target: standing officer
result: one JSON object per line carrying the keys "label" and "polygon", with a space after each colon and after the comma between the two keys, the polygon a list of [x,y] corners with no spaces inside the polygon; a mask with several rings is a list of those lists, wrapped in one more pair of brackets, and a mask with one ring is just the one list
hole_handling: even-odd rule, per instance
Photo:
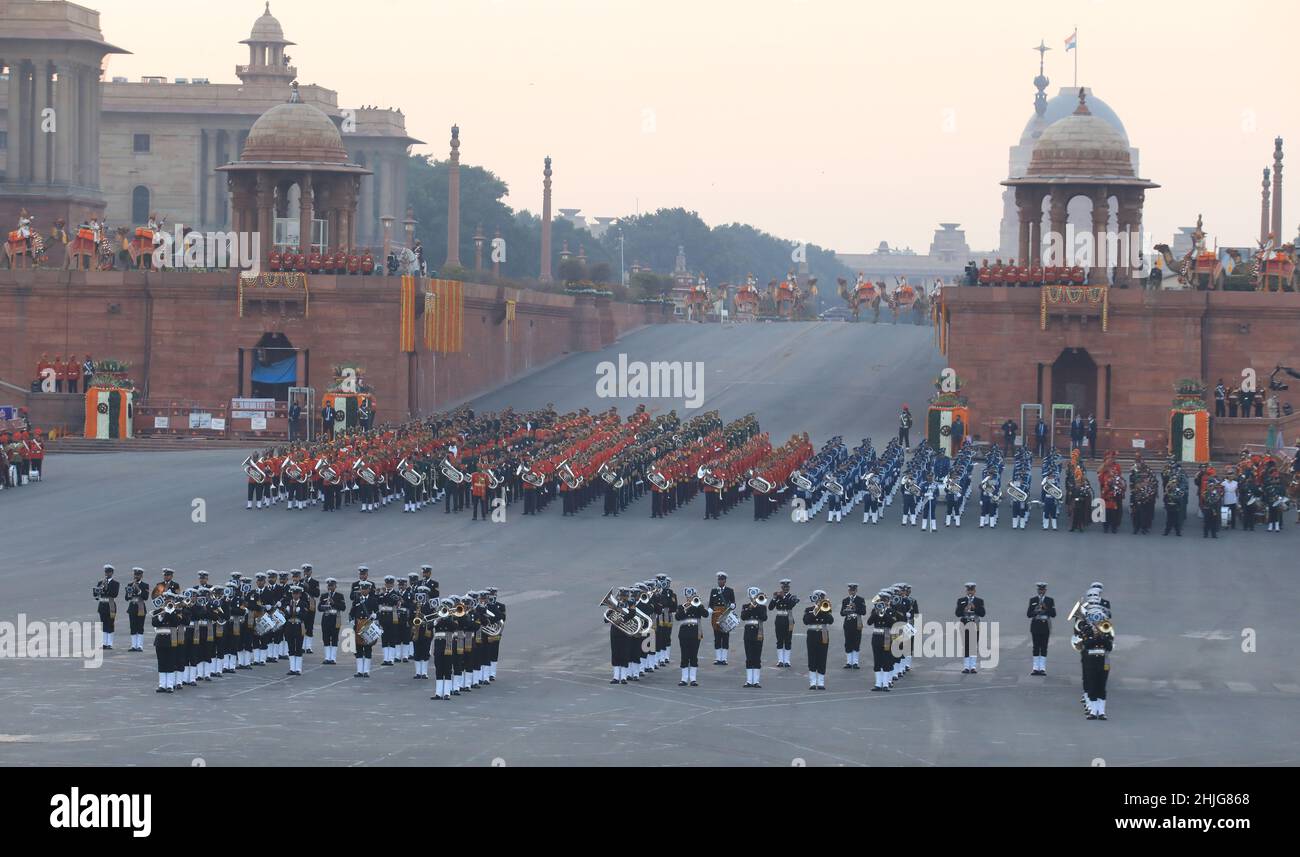
{"label": "standing officer", "polygon": [[847,588],[849,593],[842,599],[840,613],[843,618],[844,648],[846,655],[845,669],[860,669],[860,652],[863,630],[863,618],[867,612],[865,599],[858,595],[858,584],[850,583]]}
{"label": "standing officer", "polygon": [[808,656],[810,690],[825,690],[826,673],[829,644],[829,628],[835,622],[825,591],[818,589],[813,592],[810,605],[804,611],[803,622],[806,627],[806,640]]}
{"label": "standing officer", "polygon": [[800,599],[791,592],[791,580],[787,578],[779,581],[779,592],[772,598],[769,606],[774,615],[775,642],[777,655],[777,668],[791,668],[790,662],[794,625],[792,613]]}
{"label": "standing officer", "polygon": [[964,663],[963,674],[976,674],[976,668],[980,622],[986,614],[984,600],[976,595],[976,584],[968,581],[965,585],[965,595],[957,599],[955,614],[962,624],[964,651]]}
{"label": "standing officer", "polygon": [[302,676],[304,628],[305,617],[310,610],[310,599],[305,593],[304,587],[299,583],[292,583],[289,588],[284,614],[286,619],[285,636],[290,667],[287,676]]}
{"label": "standing officer", "polygon": [[1046,676],[1046,660],[1049,640],[1051,632],[1051,621],[1057,614],[1053,598],[1046,594],[1047,586],[1046,582],[1037,582],[1037,594],[1029,599],[1026,617],[1031,620],[1030,629],[1033,662],[1030,675]]}
{"label": "standing officer", "polygon": [[873,600],[873,609],[866,621],[871,627],[871,648],[873,656],[874,683],[872,692],[887,692],[891,689],[895,664],[894,654],[891,648],[891,635],[890,630],[899,619],[892,607],[893,594],[888,590],[881,590]]}
{"label": "standing officer", "polygon": [[908,406],[905,402],[899,415],[899,432],[898,436],[901,444],[905,449],[910,447],[910,429],[913,424],[913,419]]}
{"label": "standing officer", "polygon": [[143,569],[139,567],[132,568],[133,580],[127,585],[126,594],[126,600],[131,638],[129,652],[142,652],[145,620],[150,591],[150,587],[143,579]]}
{"label": "standing officer", "polygon": [[344,597],[337,589],[337,580],[330,576],[326,581],[326,589],[320,598],[317,608],[321,618],[321,628],[324,650],[323,664],[332,665],[336,664],[340,637],[340,619],[346,608]]}
{"label": "standing officer", "polygon": [[744,687],[760,688],[763,640],[763,626],[767,618],[766,599],[761,605],[758,600],[762,590],[752,585],[747,591],[749,602],[742,607],[740,617],[744,625],[743,635],[746,663],[746,680]]}
{"label": "standing officer", "polygon": [[683,601],[676,609],[675,617],[678,621],[678,641],[681,652],[681,679],[678,686],[698,686],[698,653],[703,635],[699,627],[699,622],[710,615],[710,611],[702,603],[698,603],[697,592],[694,587],[685,587],[682,595]]}
{"label": "standing officer", "polygon": [[309,600],[309,609],[304,618],[304,652],[313,654],[314,632],[318,607],[318,600],[321,594],[320,584],[318,580],[313,577],[313,565],[305,562],[302,566],[302,578],[301,583]]}
{"label": "standing officer", "polygon": [[[353,623],[353,633],[365,619],[373,619],[377,613],[379,604],[372,590],[373,584],[366,579],[358,582],[352,605],[349,610],[349,618]],[[357,671],[354,677],[370,678],[370,663],[373,652],[373,645],[366,643],[357,635],[354,641]]]}
{"label": "standing officer", "polygon": [[715,665],[726,665],[729,653],[729,633],[721,631],[718,622],[719,617],[729,610],[734,610],[736,597],[733,589],[727,585],[727,574],[719,572],[717,576],[718,585],[710,590],[708,606],[712,612],[715,650]]}
{"label": "standing officer", "polygon": [[113,577],[115,570],[112,565],[107,564],[103,566],[104,579],[96,583],[92,590],[92,594],[97,602],[97,612],[103,628],[102,635],[102,650],[109,650],[113,649],[113,640],[115,625],[116,609],[116,601],[119,591],[119,584]]}
{"label": "standing officer", "polygon": [[1010,459],[1012,450],[1015,444],[1015,439],[1018,433],[1018,426],[1016,422],[1009,417],[1001,426],[1004,437],[1004,455]]}
{"label": "standing officer", "polygon": [[1044,456],[1046,451],[1047,435],[1047,423],[1039,416],[1035,428],[1036,454],[1040,459]]}
{"label": "standing officer", "polygon": [[676,594],[671,587],[671,578],[663,573],[655,574],[657,590],[652,601],[656,613],[655,636],[655,654],[652,663],[656,667],[668,664],[671,659],[671,646],[673,623],[678,606]]}
{"label": "standing officer", "polygon": [[[435,692],[431,699],[450,700],[453,692],[453,664],[452,659],[453,639],[457,632],[458,621],[450,612],[453,606],[451,599],[440,600],[431,596],[429,604],[437,609],[435,614],[437,618],[433,622],[433,639],[432,650],[435,673]],[[446,608],[445,615],[442,608]]]}
{"label": "standing officer", "polygon": [[397,617],[397,611],[399,607],[400,597],[395,587],[396,579],[394,575],[386,575],[383,580],[383,588],[377,597],[379,622],[383,633],[381,642],[383,659],[380,666],[393,666],[398,642],[399,631]]}

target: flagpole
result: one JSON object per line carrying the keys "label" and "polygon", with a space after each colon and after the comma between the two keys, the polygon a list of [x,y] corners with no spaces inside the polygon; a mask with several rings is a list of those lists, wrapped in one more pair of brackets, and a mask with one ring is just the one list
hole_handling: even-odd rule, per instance
{"label": "flagpole", "polygon": [[1075,54],[1074,61],[1074,88],[1078,88],[1077,72],[1078,74],[1078,61],[1077,32],[1077,25],[1074,32],[1075,34],[1075,43],[1073,47],[1073,53]]}

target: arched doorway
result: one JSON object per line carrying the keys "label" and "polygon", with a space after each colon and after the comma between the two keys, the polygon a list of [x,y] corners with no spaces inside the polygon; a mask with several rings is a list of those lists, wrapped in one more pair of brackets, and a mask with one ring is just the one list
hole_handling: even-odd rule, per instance
{"label": "arched doorway", "polygon": [[1052,387],[1051,394],[1052,404],[1068,404],[1073,406],[1075,414],[1085,419],[1090,415],[1097,415],[1097,365],[1086,349],[1068,348],[1063,350],[1052,366]]}
{"label": "arched doorway", "polygon": [[282,402],[288,400],[289,387],[297,385],[297,351],[284,333],[277,332],[263,333],[253,351],[253,361],[251,377],[253,398],[267,398]]}

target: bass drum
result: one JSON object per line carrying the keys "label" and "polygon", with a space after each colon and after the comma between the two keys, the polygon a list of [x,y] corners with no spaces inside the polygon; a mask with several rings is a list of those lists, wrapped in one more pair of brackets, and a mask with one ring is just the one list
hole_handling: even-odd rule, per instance
{"label": "bass drum", "polygon": [[719,630],[723,633],[731,633],[741,625],[741,621],[734,610],[729,610],[719,617],[717,624]]}
{"label": "bass drum", "polygon": [[379,644],[382,639],[382,630],[375,620],[365,620],[356,633],[363,645],[374,645]]}

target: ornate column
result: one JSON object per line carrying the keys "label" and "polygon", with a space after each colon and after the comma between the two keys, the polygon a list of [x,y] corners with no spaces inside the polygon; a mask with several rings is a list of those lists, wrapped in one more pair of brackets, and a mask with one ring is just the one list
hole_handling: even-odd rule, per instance
{"label": "ornate column", "polygon": [[475,263],[474,267],[475,271],[482,271],[483,267],[483,249],[486,238],[483,231],[481,222],[477,227],[473,238],[475,249]]}
{"label": "ornate column", "polygon": [[273,247],[273,228],[275,208],[275,186],[278,176],[268,171],[258,173],[256,180],[256,193],[257,227],[261,249],[262,261],[266,262]]}
{"label": "ornate column", "polygon": [[76,184],[74,160],[81,126],[78,104],[79,99],[77,89],[80,67],[66,61],[56,64],[57,81],[54,95],[56,122],[51,169],[51,176],[54,183],[62,185]]}
{"label": "ornate column", "polygon": [[51,137],[42,129],[45,122],[42,114],[46,107],[51,107],[49,61],[43,58],[34,60],[32,124],[34,145],[32,154],[33,180],[34,184],[48,184],[50,175]]}
{"label": "ornate column", "polygon": [[1089,269],[1088,285],[1104,285],[1109,283],[1106,238],[1109,221],[1109,204],[1107,192],[1104,188],[1092,194],[1092,207],[1091,227],[1094,250],[1093,266]]}
{"label": "ornate column", "polygon": [[1017,260],[1020,265],[1028,265],[1032,237],[1031,218],[1031,206],[1028,197],[1028,189],[1017,188],[1016,197],[1019,233],[1018,238],[1018,251]]}
{"label": "ornate column", "polygon": [[1266,243],[1271,224],[1270,209],[1270,168],[1263,168],[1261,212],[1259,243]]}
{"label": "ornate column", "polygon": [[22,183],[26,181],[28,152],[24,145],[23,132],[25,111],[29,108],[23,85],[26,78],[26,61],[21,59],[9,59],[8,105],[7,109],[8,125],[7,180],[12,183]]}
{"label": "ornate column", "polygon": [[1275,238],[1275,245],[1280,245],[1283,241],[1282,212],[1282,183],[1283,161],[1283,141],[1280,136],[1275,139],[1272,204],[1271,231]]}
{"label": "ornate column", "polygon": [[1049,214],[1049,221],[1051,233],[1049,246],[1061,248],[1062,257],[1051,260],[1051,264],[1058,267],[1067,265],[1070,248],[1065,246],[1066,229],[1068,218],[1068,193],[1064,190],[1052,190]]}
{"label": "ornate column", "polygon": [[313,243],[314,200],[313,187],[313,176],[311,172],[304,172],[298,182],[300,194],[299,207],[300,253],[310,253]]}
{"label": "ornate column", "polygon": [[551,159],[548,155],[544,160],[543,207],[541,230],[541,263],[539,280],[544,283],[551,282],[551,178],[552,174]]}
{"label": "ornate column", "polygon": [[461,266],[459,255],[459,145],[459,130],[457,125],[453,125],[451,131],[448,179],[448,221],[447,250],[445,266]]}

